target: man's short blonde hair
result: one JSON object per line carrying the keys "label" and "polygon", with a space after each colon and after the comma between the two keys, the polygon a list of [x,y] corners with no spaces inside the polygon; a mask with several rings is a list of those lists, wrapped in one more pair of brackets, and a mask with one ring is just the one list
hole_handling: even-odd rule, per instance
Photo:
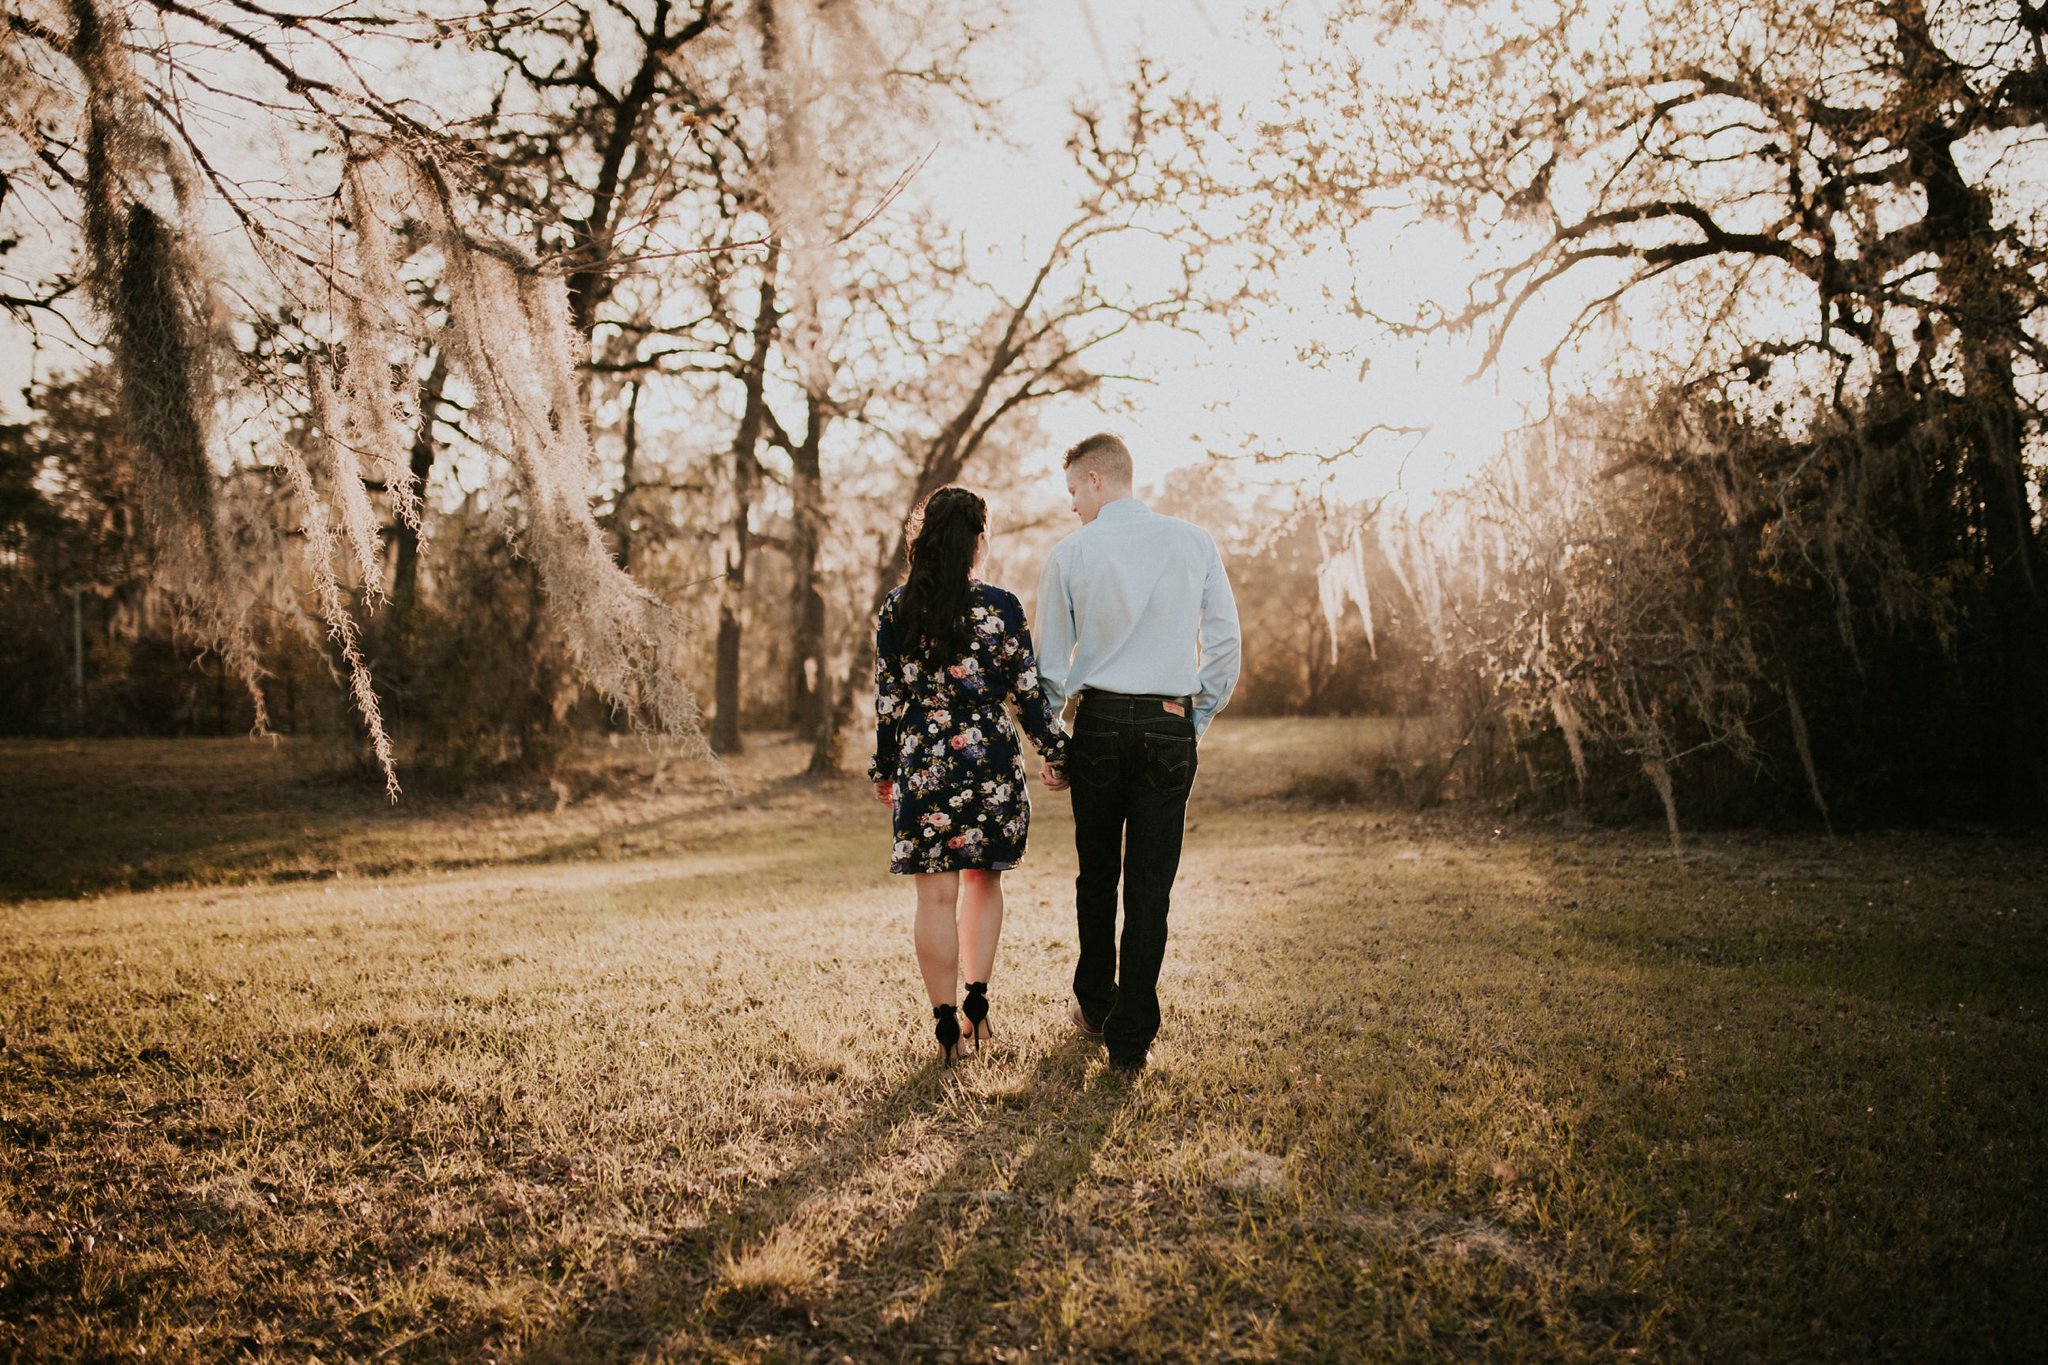
{"label": "man's short blonde hair", "polygon": [[1105,432],[1092,435],[1076,443],[1065,452],[1063,467],[1068,470],[1094,471],[1100,474],[1105,483],[1117,486],[1128,486],[1133,482],[1134,470],[1132,458],[1125,444],[1117,435]]}

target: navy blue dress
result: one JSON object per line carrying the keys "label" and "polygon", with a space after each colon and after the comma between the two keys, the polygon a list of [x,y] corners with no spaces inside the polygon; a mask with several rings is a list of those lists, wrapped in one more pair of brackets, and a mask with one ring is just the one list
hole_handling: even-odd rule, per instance
{"label": "navy blue dress", "polygon": [[890,594],[879,614],[876,643],[877,748],[869,777],[894,784],[891,873],[906,874],[1015,867],[1024,854],[1031,815],[1019,737],[1004,705],[1011,702],[1043,757],[1058,765],[1064,762],[1066,738],[1041,683],[1022,606],[1012,593],[978,581],[969,582],[970,650],[956,658],[932,660],[899,635],[895,621],[901,588]]}

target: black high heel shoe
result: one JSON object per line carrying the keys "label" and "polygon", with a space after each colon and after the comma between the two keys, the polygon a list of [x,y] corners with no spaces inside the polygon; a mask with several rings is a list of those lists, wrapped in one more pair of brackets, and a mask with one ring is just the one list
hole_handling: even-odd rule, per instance
{"label": "black high heel shoe", "polygon": [[977,1053],[983,1038],[993,1036],[992,1026],[986,1023],[989,1007],[986,995],[987,982],[968,982],[965,987],[967,995],[960,1008],[969,1021],[969,1034],[974,1040]]}
{"label": "black high heel shoe", "polygon": [[934,1032],[936,1039],[944,1051],[946,1065],[950,1067],[954,1052],[961,1038],[961,1032],[954,1004],[944,1004],[933,1007],[933,1014],[936,1021]]}

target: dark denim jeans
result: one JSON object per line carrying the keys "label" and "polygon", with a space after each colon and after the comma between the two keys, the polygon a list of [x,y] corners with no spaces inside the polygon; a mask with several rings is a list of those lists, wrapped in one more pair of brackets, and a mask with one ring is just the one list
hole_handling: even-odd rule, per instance
{"label": "dark denim jeans", "polygon": [[[1074,993],[1087,1020],[1101,1025],[1112,1060],[1140,1059],[1159,1030],[1160,1010],[1156,986],[1165,950],[1170,896],[1182,849],[1186,807],[1198,764],[1192,718],[1172,715],[1160,701],[1089,694],[1080,699],[1067,764],[1075,821],[1078,870],[1076,896],[1080,952],[1074,978]],[[1120,878],[1124,918],[1120,953],[1116,930]]]}

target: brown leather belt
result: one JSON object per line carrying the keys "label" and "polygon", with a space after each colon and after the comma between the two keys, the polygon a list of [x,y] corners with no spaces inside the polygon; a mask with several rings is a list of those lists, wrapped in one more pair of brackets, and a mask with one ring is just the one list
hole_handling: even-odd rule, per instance
{"label": "brown leather belt", "polygon": [[1090,687],[1081,689],[1077,694],[1078,699],[1084,703],[1091,700],[1116,701],[1137,701],[1178,704],[1192,709],[1192,698],[1184,695],[1158,694],[1129,694],[1109,691]]}

